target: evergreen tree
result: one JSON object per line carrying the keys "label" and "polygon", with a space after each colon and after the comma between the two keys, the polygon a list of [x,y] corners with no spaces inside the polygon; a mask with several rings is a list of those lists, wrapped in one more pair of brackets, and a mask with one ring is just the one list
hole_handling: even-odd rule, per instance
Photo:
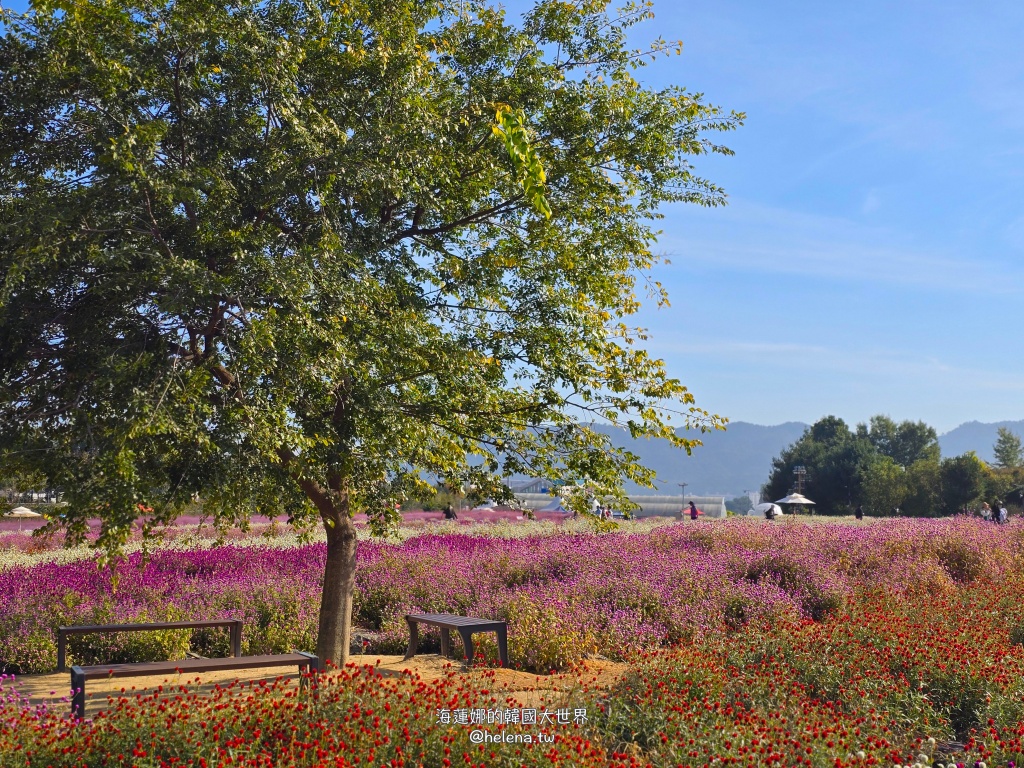
{"label": "evergreen tree", "polygon": [[999,427],[996,441],[993,448],[995,463],[999,468],[1015,468],[1024,465],[1024,446],[1020,437],[1005,427]]}

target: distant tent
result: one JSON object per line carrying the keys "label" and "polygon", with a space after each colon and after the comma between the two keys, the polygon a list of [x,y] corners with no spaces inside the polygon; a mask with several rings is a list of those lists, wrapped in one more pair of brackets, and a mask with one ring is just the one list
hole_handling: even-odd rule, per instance
{"label": "distant tent", "polygon": [[772,509],[775,516],[780,516],[785,514],[782,508],[777,504],[771,503],[761,503],[751,508],[745,515],[764,518],[768,509]]}
{"label": "distant tent", "polygon": [[538,512],[551,512],[565,514],[572,514],[564,508],[560,498],[555,498],[547,505],[536,510]]}

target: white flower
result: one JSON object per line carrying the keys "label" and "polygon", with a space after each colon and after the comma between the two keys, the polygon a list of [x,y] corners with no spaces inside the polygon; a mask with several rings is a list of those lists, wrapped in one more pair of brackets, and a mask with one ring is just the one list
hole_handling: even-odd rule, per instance
{"label": "white flower", "polygon": [[856,754],[856,757],[861,760],[867,759],[866,758],[866,754],[863,750],[859,750]]}

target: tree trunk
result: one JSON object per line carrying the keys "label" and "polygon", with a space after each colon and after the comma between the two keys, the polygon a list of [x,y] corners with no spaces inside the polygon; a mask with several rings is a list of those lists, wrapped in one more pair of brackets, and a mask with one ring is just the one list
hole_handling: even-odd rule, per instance
{"label": "tree trunk", "polygon": [[355,571],[357,558],[357,539],[354,525],[347,515],[339,515],[335,526],[327,526],[327,557],[322,594],[317,643],[317,655],[323,664],[329,661],[341,668],[348,660],[351,634]]}

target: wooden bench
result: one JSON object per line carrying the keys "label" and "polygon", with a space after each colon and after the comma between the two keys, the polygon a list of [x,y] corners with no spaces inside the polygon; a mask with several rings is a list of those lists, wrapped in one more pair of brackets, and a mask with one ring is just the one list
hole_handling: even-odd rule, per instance
{"label": "wooden bench", "polygon": [[208,659],[190,659],[174,661],[134,663],[71,667],[72,716],[82,718],[85,712],[85,681],[93,679],[103,679],[111,677],[127,677],[198,672],[204,672],[297,665],[300,673],[308,671],[321,672],[321,666],[317,656],[302,651],[284,654]]}
{"label": "wooden bench", "polygon": [[458,631],[462,639],[467,660],[472,661],[474,657],[474,647],[471,635],[477,632],[496,632],[501,664],[505,667],[509,666],[507,647],[507,626],[506,622],[447,614],[413,614],[405,616],[410,632],[410,639],[405,659],[410,659],[416,654],[418,643],[418,624],[422,623],[439,627],[441,634],[441,656],[450,657],[450,629]]}
{"label": "wooden bench", "polygon": [[123,624],[64,626],[58,627],[57,638],[57,672],[66,672],[66,645],[68,636],[86,634],[114,632],[152,631],[215,627],[230,627],[231,656],[241,657],[241,637],[243,621],[239,619],[213,620]]}

